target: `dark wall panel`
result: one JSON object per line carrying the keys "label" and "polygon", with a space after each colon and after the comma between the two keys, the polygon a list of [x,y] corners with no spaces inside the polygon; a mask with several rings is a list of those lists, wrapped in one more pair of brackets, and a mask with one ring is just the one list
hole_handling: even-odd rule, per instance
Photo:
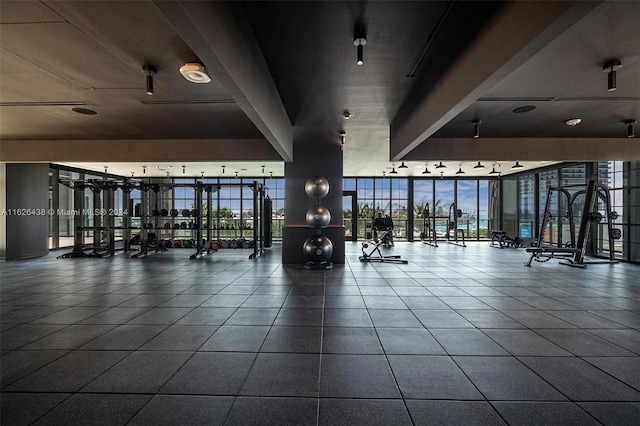
{"label": "dark wall panel", "polygon": [[49,168],[48,163],[42,164],[7,164],[6,169],[6,260],[29,258],[48,255],[48,211],[49,207],[48,196],[49,187],[48,176]]}

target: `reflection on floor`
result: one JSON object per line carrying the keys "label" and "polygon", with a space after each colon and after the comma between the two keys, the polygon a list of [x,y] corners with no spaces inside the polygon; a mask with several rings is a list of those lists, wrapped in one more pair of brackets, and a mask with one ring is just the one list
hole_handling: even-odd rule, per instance
{"label": "reflection on floor", "polygon": [[640,416],[640,266],[627,264],[593,265],[584,270],[561,266],[555,261],[524,267],[527,255],[523,250],[491,248],[486,242],[463,247],[443,244],[437,248],[417,243],[399,243],[390,251],[410,260],[408,265],[359,263],[359,243],[347,243],[347,264],[328,271],[306,271],[301,265],[283,266],[278,246],[257,260],[248,260],[249,250],[223,250],[200,259],[188,260],[189,251],[175,250],[142,258],[55,259],[55,255],[33,260],[1,263],[1,424],[175,424],[276,425],[299,424],[397,425],[406,424],[636,424]]}

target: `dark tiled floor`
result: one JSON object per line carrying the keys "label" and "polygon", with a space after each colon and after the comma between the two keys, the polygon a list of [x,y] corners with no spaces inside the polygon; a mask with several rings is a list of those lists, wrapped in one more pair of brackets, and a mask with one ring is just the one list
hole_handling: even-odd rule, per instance
{"label": "dark tiled floor", "polygon": [[299,266],[282,266],[277,244],[258,260],[249,260],[247,250],[224,250],[201,259],[189,260],[187,251],[176,250],[139,259],[117,256],[104,259],[57,259],[53,256],[33,260],[1,263],[0,304],[1,424],[264,425],[372,425],[637,424],[640,413],[640,267],[634,264],[592,265],[585,270],[570,268],[553,261],[525,268],[526,254],[521,250],[491,248],[488,244],[470,244],[466,248],[443,244],[436,248],[418,243],[398,243],[393,251],[410,261],[405,265],[358,262],[359,244],[347,243],[347,264],[328,271],[308,271]]}

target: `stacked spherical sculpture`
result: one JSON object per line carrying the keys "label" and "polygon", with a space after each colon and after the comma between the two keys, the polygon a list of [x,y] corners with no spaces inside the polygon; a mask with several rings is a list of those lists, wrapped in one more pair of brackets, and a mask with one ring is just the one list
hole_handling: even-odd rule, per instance
{"label": "stacked spherical sculpture", "polygon": [[329,224],[331,219],[331,215],[328,209],[320,205],[320,199],[325,197],[329,191],[329,182],[323,177],[315,176],[308,179],[305,184],[305,191],[309,197],[316,199],[317,205],[310,208],[306,213],[306,222],[311,228],[315,229],[315,234],[306,240],[303,245],[303,251],[306,262],[305,267],[312,269],[329,269],[332,265],[329,261],[333,252],[333,244],[329,239],[321,234],[321,229],[326,228]]}

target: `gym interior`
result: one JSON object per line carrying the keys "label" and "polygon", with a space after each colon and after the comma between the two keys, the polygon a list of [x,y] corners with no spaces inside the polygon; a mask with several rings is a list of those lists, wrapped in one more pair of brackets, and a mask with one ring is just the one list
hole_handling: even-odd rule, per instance
{"label": "gym interior", "polygon": [[0,9],[0,424],[181,424],[268,425],[635,424],[640,415],[640,151],[634,129],[640,109],[640,2],[197,2],[169,1],[113,2],[2,1]]}

